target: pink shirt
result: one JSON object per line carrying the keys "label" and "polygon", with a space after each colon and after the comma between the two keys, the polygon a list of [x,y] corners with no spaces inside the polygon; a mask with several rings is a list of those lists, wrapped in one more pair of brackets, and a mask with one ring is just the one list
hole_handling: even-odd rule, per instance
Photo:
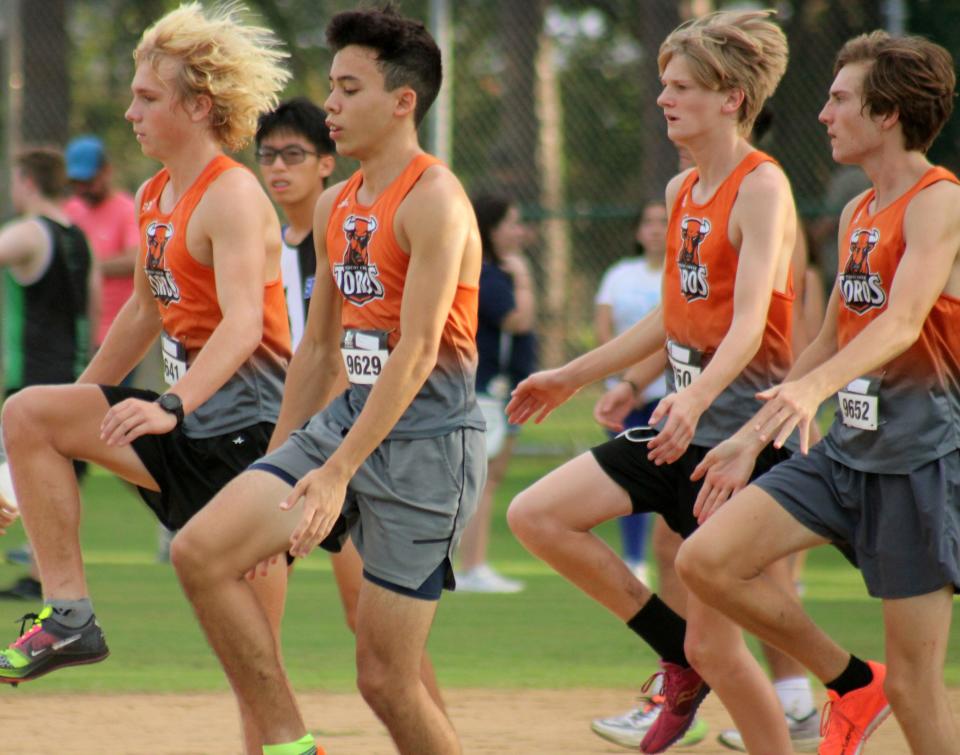
{"label": "pink shirt", "polygon": [[[139,233],[133,197],[125,192],[114,191],[100,204],[92,207],[78,197],[71,197],[64,205],[65,213],[86,235],[96,261],[104,261],[120,256],[126,249],[139,247]],[[120,309],[133,292],[133,276],[127,277],[103,277],[101,293],[101,316],[97,328],[96,343],[100,344]]]}

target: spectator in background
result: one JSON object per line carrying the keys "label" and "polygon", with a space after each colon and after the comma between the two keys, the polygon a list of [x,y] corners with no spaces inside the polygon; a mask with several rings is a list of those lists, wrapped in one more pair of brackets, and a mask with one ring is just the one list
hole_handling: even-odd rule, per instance
{"label": "spectator in background", "polygon": [[[69,221],[60,204],[66,183],[63,154],[53,149],[30,148],[15,157],[11,189],[13,207],[20,217],[0,229],[0,267],[3,278],[2,318],[3,336],[4,393],[6,398],[31,385],[72,382],[85,365],[90,353],[90,327],[96,307],[96,276],[92,274],[91,254],[83,232]],[[27,551],[24,557],[32,572],[0,592],[1,599],[35,600],[42,597],[41,585],[35,564]],[[16,514],[10,489],[0,494],[0,507]],[[74,463],[78,478],[82,478],[86,466]],[[3,470],[4,479],[9,480],[9,471]]]}
{"label": "spectator in background", "polygon": [[72,139],[65,151],[66,173],[74,194],[62,206],[66,215],[86,236],[94,256],[94,268],[101,280],[101,305],[98,319],[94,324],[94,344],[99,347],[110,325],[123,305],[133,293],[133,275],[139,241],[134,201],[131,195],[112,186],[113,170],[107,159],[102,141],[97,136],[85,135]]}
{"label": "spectator in background", "polygon": [[464,531],[459,550],[460,568],[457,578],[457,592],[514,593],[523,590],[524,583],[500,575],[487,563],[487,551],[494,498],[508,466],[519,427],[507,423],[503,408],[512,388],[536,369],[537,348],[534,327],[536,312],[535,295],[528,262],[522,251],[529,233],[521,221],[519,209],[507,198],[497,195],[482,195],[473,200],[482,245],[483,261],[480,279],[479,316],[477,335],[478,363],[476,388],[480,405],[487,423],[487,478],[476,513]]}
{"label": "spectator in background", "polygon": [[[608,269],[602,278],[595,300],[595,328],[598,344],[603,344],[625,331],[659,304],[661,296],[661,282],[666,240],[667,211],[662,199],[648,201],[643,205],[635,237],[637,255],[620,260]],[[641,581],[646,581],[646,560],[645,556],[648,513],[639,513],[619,518],[624,559]],[[661,364],[658,375],[650,384],[633,386],[639,403],[622,422],[626,428],[647,425],[653,409],[666,392],[666,385]],[[608,388],[617,382],[615,377],[608,380]],[[607,429],[613,438],[614,430]]]}

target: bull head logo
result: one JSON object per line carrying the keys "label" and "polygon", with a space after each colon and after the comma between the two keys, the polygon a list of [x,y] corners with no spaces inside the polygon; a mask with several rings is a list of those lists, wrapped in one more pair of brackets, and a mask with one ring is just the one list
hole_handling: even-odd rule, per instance
{"label": "bull head logo", "polygon": [[369,257],[367,249],[371,236],[377,229],[378,224],[376,217],[366,217],[350,215],[344,223],[343,228],[348,241],[343,260],[345,265],[354,266],[367,266]]}
{"label": "bull head logo", "polygon": [[684,217],[681,222],[681,247],[678,258],[678,263],[682,265],[700,265],[699,249],[702,242],[710,232],[711,228],[710,220],[704,218]]}
{"label": "bull head logo", "polygon": [[849,248],[849,258],[843,271],[847,274],[869,274],[869,267],[868,256],[878,243],[880,235],[878,228],[871,229],[857,229],[851,234]]}
{"label": "bull head logo", "polygon": [[146,265],[147,269],[162,269],[165,250],[167,244],[173,235],[173,226],[168,223],[164,223],[153,221],[147,226],[146,233],[147,250],[146,261]]}

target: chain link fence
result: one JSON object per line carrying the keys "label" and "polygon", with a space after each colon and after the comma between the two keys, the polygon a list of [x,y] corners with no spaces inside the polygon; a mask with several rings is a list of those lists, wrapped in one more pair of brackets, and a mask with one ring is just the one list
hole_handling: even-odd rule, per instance
{"label": "chain link fence", "polygon": [[[666,138],[664,120],[654,101],[660,89],[655,61],[659,43],[681,20],[721,7],[765,7],[760,4],[711,2],[707,0],[403,0],[401,10],[426,22],[445,49],[445,90],[423,129],[424,142],[449,162],[471,192],[498,191],[514,199],[537,234],[529,253],[538,283],[542,361],[552,365],[593,345],[592,300],[602,272],[620,257],[633,253],[633,227],[642,200],[662,195],[665,183],[676,171],[678,155]],[[143,28],[176,4],[163,0],[0,0],[0,36],[6,93],[0,106],[5,126],[2,167],[9,174],[9,155],[22,143],[63,143],[72,135],[95,132],[105,140],[119,184],[132,191],[157,168],[141,155],[124,117],[133,70],[131,53]],[[922,33],[960,52],[960,0],[786,0],[774,4],[793,51],[788,71],[770,105],[774,122],[759,145],[779,159],[792,180],[801,215],[810,222],[834,216],[859,180],[832,164],[823,127],[815,120],[831,81],[833,56],[846,38],[878,27]],[[333,14],[357,4],[339,0],[246,0],[252,16],[287,40],[294,78],[286,95],[303,94],[321,102],[326,95],[330,56],[324,45],[324,25]],[[931,157],[953,169],[960,167],[960,130],[953,122],[937,143]],[[347,175],[355,166],[342,159],[337,175]],[[10,214],[5,182],[0,199]],[[252,149],[239,157],[252,165]]]}

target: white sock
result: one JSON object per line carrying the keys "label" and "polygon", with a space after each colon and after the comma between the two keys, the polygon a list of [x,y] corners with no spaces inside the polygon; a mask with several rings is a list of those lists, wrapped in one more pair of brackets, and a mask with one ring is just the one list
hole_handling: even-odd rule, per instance
{"label": "white sock", "polygon": [[803,719],[815,709],[810,681],[806,676],[798,676],[781,679],[774,681],[774,688],[786,715],[796,720]]}

